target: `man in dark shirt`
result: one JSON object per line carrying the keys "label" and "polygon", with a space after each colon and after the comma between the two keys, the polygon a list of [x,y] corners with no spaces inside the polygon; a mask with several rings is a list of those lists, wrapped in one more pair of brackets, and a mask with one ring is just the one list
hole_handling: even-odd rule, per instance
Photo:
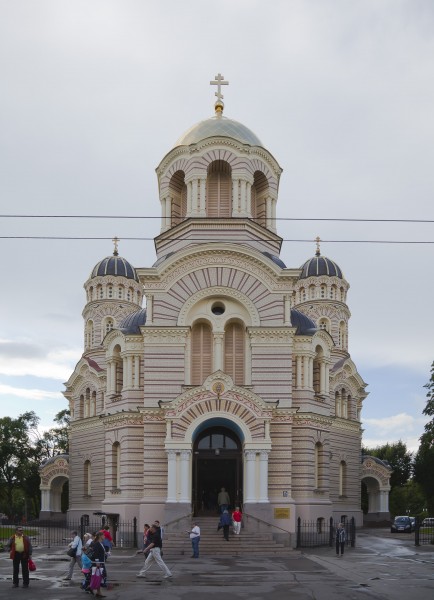
{"label": "man in dark shirt", "polygon": [[149,544],[144,550],[144,552],[149,551],[149,554],[145,561],[144,566],[137,576],[138,577],[146,578],[148,572],[155,561],[165,574],[164,577],[166,579],[172,577],[172,573],[162,559],[161,554],[162,543],[160,530],[153,524],[150,529]]}

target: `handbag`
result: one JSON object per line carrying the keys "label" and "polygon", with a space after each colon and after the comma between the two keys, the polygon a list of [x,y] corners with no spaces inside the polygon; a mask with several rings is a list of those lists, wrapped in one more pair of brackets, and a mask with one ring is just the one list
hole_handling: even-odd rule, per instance
{"label": "handbag", "polygon": [[28,560],[28,568],[30,572],[36,571],[36,566],[34,562],[30,557]]}
{"label": "handbag", "polygon": [[101,587],[102,577],[101,568],[99,567],[93,567],[92,570],[92,574],[90,580],[89,588],[92,590],[98,589]]}
{"label": "handbag", "polygon": [[71,557],[75,557],[77,552],[77,547],[73,548],[69,548],[66,553],[67,555]]}

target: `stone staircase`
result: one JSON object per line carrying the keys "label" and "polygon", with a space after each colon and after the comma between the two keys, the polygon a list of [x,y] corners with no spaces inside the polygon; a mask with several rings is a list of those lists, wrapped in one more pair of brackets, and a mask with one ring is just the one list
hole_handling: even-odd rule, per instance
{"label": "stone staircase", "polygon": [[[207,556],[251,556],[255,555],[268,556],[278,556],[287,555],[291,550],[288,546],[275,540],[271,531],[254,531],[252,526],[242,528],[240,535],[234,535],[230,527],[229,541],[224,540],[222,530],[217,531],[218,515],[214,517],[198,517],[197,522],[201,530],[200,555]],[[191,543],[188,532],[171,529],[169,525],[164,531],[163,545],[164,557],[175,558],[183,555],[189,557],[192,551]]]}

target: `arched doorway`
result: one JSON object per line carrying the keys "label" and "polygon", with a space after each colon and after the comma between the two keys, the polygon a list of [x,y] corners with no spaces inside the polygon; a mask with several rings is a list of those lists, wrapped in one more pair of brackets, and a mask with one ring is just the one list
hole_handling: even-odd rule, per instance
{"label": "arched doorway", "polygon": [[199,432],[194,440],[193,451],[193,469],[192,488],[193,510],[195,515],[216,514],[218,510],[217,497],[220,490],[223,486],[229,494],[232,506],[241,505],[243,500],[243,472],[242,449],[240,438],[235,431],[221,425],[214,425]]}

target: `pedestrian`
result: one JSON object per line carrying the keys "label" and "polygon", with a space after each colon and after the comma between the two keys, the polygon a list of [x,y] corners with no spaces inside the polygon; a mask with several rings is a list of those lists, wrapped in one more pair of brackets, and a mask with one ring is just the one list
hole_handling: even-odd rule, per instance
{"label": "pedestrian", "polygon": [[198,522],[193,522],[192,527],[192,529],[188,532],[191,540],[193,553],[191,558],[199,558],[199,554],[200,532],[200,528],[197,523]]}
{"label": "pedestrian", "polygon": [[344,549],[346,541],[346,533],[344,528],[343,523],[339,523],[336,530],[336,553],[338,557],[342,557],[344,553]]}
{"label": "pedestrian", "polygon": [[142,549],[137,551],[136,554],[144,554],[146,558],[149,553],[149,551],[145,555],[145,550],[145,549],[149,544],[150,528],[149,524],[145,523],[144,525],[143,538],[142,545]]}
{"label": "pedestrian", "polygon": [[113,543],[113,539],[109,530],[109,526],[105,525],[101,531],[102,532],[104,537],[103,542],[106,552],[106,554],[109,554],[111,550]]}
{"label": "pedestrian", "polygon": [[[101,576],[102,574],[101,582],[106,577],[105,562],[105,557],[106,553],[105,548],[103,543],[104,535],[101,531],[95,534],[95,538],[90,548],[90,552],[92,553],[92,563],[101,569]],[[105,597],[101,592],[101,583],[95,590],[95,597]]]}
{"label": "pedestrian", "polygon": [[230,500],[230,498],[228,492],[224,489],[226,488],[222,487],[217,499],[220,512],[221,513],[222,513],[229,508]]}
{"label": "pedestrian", "polygon": [[72,540],[68,546],[69,552],[73,551],[69,555],[71,556],[70,561],[69,570],[67,576],[63,579],[67,580],[71,580],[73,576],[73,572],[75,564],[78,564],[80,571],[82,567],[81,561],[82,547],[82,543],[81,539],[78,535],[77,531],[72,531],[71,534]]}
{"label": "pedestrian", "polygon": [[29,575],[28,562],[32,555],[32,545],[29,537],[25,535],[21,526],[17,526],[15,530],[15,534],[10,537],[7,544],[10,551],[10,557],[13,562],[13,588],[19,588],[19,569],[21,563],[21,568],[23,583],[23,588],[29,588]]}
{"label": "pedestrian", "polygon": [[242,518],[242,514],[239,507],[236,507],[232,514],[233,528],[234,534],[238,535],[240,534]]}
{"label": "pedestrian", "polygon": [[222,514],[221,515],[218,528],[219,529],[223,528],[223,536],[226,541],[229,541],[229,527],[231,523],[231,519],[228,510],[224,510]]}
{"label": "pedestrian", "polygon": [[144,550],[144,552],[149,551],[149,554],[145,562],[143,567],[137,576],[138,577],[146,578],[149,570],[155,561],[165,574],[163,578],[167,579],[172,577],[172,574],[170,570],[164,562],[161,556],[161,550],[162,544],[160,530],[154,523],[150,529],[149,544]]}

